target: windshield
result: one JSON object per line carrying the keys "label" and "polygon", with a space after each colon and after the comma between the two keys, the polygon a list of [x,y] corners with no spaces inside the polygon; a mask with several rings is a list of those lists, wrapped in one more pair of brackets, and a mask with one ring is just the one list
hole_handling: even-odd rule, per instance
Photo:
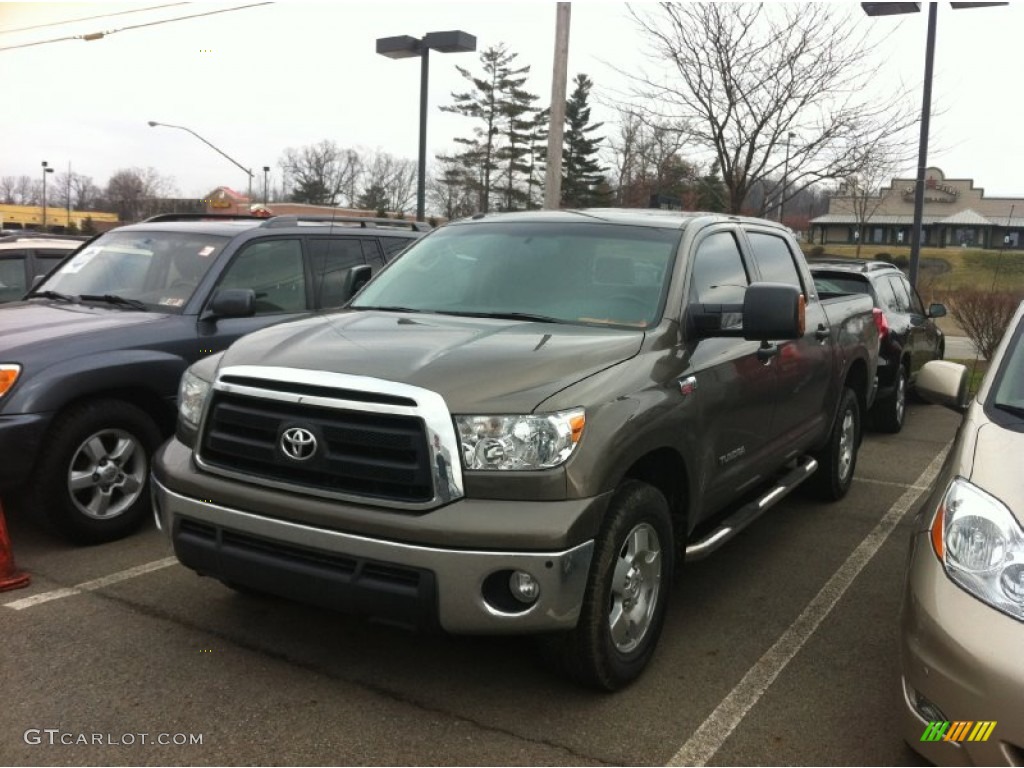
{"label": "windshield", "polygon": [[140,303],[150,310],[177,313],[181,311],[229,238],[194,233],[113,231],[96,240],[75,255],[35,289],[35,293],[50,291],[71,297],[92,296],[114,296]]}
{"label": "windshield", "polygon": [[997,372],[992,384],[993,392],[991,403],[998,408],[1019,415],[1024,415],[1024,329],[1017,327],[1016,332],[1011,327],[1005,332],[1014,334],[1010,344],[1006,351],[1006,359]]}
{"label": "windshield", "polygon": [[496,222],[446,227],[415,243],[363,290],[350,306],[354,308],[381,308],[478,316],[511,317],[583,324],[593,323],[645,327],[657,322],[681,230],[602,224]]}

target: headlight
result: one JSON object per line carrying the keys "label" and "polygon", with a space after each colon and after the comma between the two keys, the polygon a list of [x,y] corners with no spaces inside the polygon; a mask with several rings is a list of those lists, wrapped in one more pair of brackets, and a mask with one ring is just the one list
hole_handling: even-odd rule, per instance
{"label": "headlight", "polygon": [[477,416],[456,416],[455,420],[461,442],[464,466],[471,470],[534,470],[555,467],[567,460],[582,436],[585,423],[584,409],[575,410],[543,415]]}
{"label": "headlight", "polygon": [[194,375],[189,368],[183,375],[179,386],[178,401],[179,418],[192,430],[198,429],[204,405],[211,389],[211,383]]}
{"label": "headlight", "polygon": [[997,499],[962,478],[956,478],[950,484],[937,511],[931,532],[933,546],[949,577],[967,591],[988,604],[1018,619],[1024,620],[1024,531],[1006,506]]}
{"label": "headlight", "polygon": [[3,397],[11,388],[19,377],[21,370],[21,366],[17,364],[0,364],[0,397]]}

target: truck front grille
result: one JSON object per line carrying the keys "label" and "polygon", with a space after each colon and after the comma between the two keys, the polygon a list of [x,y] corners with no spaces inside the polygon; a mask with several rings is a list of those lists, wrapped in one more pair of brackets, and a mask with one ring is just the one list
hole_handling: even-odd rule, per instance
{"label": "truck front grille", "polygon": [[[212,394],[200,444],[200,457],[203,464],[213,468],[244,474],[317,492],[414,503],[430,502],[434,496],[430,456],[424,422],[419,417],[320,406],[217,391]],[[288,457],[282,448],[282,434],[293,427],[301,428],[316,437],[317,449],[310,458],[301,461]]]}

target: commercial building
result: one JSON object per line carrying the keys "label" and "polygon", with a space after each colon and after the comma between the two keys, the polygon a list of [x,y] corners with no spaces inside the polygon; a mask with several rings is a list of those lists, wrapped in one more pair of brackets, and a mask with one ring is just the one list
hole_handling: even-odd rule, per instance
{"label": "commercial building", "polygon": [[[88,218],[96,231],[102,231],[118,224],[118,217],[116,213],[96,211],[81,211],[47,205],[46,210],[46,226],[49,231],[64,232],[72,223],[80,232],[85,226]],[[43,207],[39,206],[0,204],[0,229],[35,230],[41,229],[43,224]]]}
{"label": "commercial building", "polygon": [[[995,249],[1004,248],[1024,249],[1024,198],[990,198],[985,196],[983,188],[975,187],[973,179],[947,179],[940,168],[926,168],[921,245],[928,247],[970,247]],[[811,242],[824,245],[833,244],[910,245],[913,221],[915,178],[894,178],[889,186],[882,189],[877,197],[860,198],[840,192],[830,198],[828,213],[811,220]]]}

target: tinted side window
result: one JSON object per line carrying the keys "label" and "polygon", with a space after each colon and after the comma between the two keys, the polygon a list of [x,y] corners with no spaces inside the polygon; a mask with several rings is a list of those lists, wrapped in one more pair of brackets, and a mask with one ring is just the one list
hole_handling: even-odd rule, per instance
{"label": "tinted side window", "polygon": [[367,238],[361,241],[365,263],[368,264],[375,269],[384,265],[384,258],[380,246],[375,239]]}
{"label": "tinted side window", "polygon": [[0,301],[13,301],[21,298],[27,290],[25,278],[25,252],[17,252],[17,256],[13,257],[5,256],[0,259]]}
{"label": "tinted side window", "polygon": [[876,280],[874,284],[878,300],[879,305],[883,310],[895,312],[900,311],[896,296],[888,278],[883,277]]}
{"label": "tinted side window", "polygon": [[58,250],[48,249],[50,250],[38,250],[35,252],[34,271],[35,276],[48,274],[53,268],[59,264],[70,251]]}
{"label": "tinted side window", "polygon": [[909,280],[901,275],[898,279],[910,300],[911,311],[920,315],[925,315],[923,305],[915,289],[910,285]]}
{"label": "tinted side window", "polygon": [[898,276],[890,276],[888,280],[895,295],[897,308],[901,312],[910,312],[910,300],[909,295],[902,283],[902,278]]}
{"label": "tinted side window", "polygon": [[803,290],[799,274],[791,252],[785,239],[777,236],[753,232],[747,232],[754,258],[761,274],[761,279],[767,282],[781,283],[793,285]]}
{"label": "tinted side window", "polygon": [[340,306],[346,300],[345,291],[345,284],[350,269],[354,266],[365,264],[362,245],[359,238],[336,238],[332,239],[314,239],[310,241],[311,261],[317,290],[319,307],[327,308]]}
{"label": "tinted side window", "polygon": [[742,304],[749,279],[735,236],[730,232],[720,232],[709,236],[700,243],[694,256],[690,289],[690,302],[695,303],[713,304],[728,303]]}
{"label": "tinted side window", "polygon": [[396,255],[403,250],[414,241],[414,238],[405,238],[381,237],[380,240],[385,252],[387,261],[389,261]]}
{"label": "tinted side window", "polygon": [[249,245],[233,260],[222,277],[219,288],[249,288],[254,290],[256,295],[255,309],[257,314],[304,311],[307,307],[306,289],[301,244],[299,240],[269,240]]}

